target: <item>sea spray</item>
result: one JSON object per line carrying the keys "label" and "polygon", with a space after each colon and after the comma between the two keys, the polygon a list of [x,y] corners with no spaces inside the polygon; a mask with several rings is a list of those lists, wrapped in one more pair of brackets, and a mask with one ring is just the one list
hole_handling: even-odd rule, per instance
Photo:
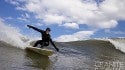
{"label": "sea spray", "polygon": [[[26,37],[25,36],[21,34],[19,29],[8,25],[3,22],[5,21],[0,18],[0,40],[10,44],[19,48],[20,48],[24,49],[28,44],[28,42],[26,42]],[[25,42],[24,40],[25,38]]]}
{"label": "sea spray", "polygon": [[108,39],[108,41],[114,45],[116,49],[118,49],[123,52],[125,53],[125,38],[116,38],[114,39]]}

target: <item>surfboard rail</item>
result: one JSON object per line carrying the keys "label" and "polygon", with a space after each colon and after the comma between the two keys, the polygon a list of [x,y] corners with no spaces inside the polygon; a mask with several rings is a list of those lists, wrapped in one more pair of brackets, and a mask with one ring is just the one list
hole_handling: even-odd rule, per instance
{"label": "surfboard rail", "polygon": [[53,55],[55,53],[51,50],[47,49],[42,48],[44,49],[41,48],[31,47],[26,47],[26,50],[30,50],[42,55],[49,56]]}

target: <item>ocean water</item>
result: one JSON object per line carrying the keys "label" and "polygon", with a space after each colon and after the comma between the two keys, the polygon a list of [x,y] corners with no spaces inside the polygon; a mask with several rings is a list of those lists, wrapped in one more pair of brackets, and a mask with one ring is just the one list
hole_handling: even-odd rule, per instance
{"label": "ocean water", "polygon": [[43,55],[38,54],[32,51],[27,51],[29,50],[22,49],[22,45],[21,47],[18,46],[17,48],[16,46],[4,41],[0,41],[0,70],[125,70],[125,43],[125,39],[123,38],[112,38],[114,39],[110,39],[90,40],[81,41],[69,42],[60,42],[56,43],[57,47],[59,47],[60,51],[58,52],[55,51],[55,50],[51,45],[45,48],[53,49],[52,50],[56,52],[51,56],[49,57],[47,57]]}

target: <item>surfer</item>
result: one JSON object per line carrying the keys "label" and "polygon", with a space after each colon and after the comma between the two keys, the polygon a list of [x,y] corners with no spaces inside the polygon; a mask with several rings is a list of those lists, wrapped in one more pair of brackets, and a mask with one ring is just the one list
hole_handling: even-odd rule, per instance
{"label": "surfer", "polygon": [[53,45],[56,50],[59,51],[59,50],[54,43],[51,38],[50,34],[49,34],[51,30],[50,28],[46,28],[46,30],[45,31],[37,28],[33,26],[29,25],[26,26],[30,28],[31,28],[41,33],[42,37],[42,40],[40,40],[36,41],[36,42],[33,47],[35,47],[39,44],[40,44],[42,49],[44,45],[45,46],[48,46],[49,44],[49,42]]}

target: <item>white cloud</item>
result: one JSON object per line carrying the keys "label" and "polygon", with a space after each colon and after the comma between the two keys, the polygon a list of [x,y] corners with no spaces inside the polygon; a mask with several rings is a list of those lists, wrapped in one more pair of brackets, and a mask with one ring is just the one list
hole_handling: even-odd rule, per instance
{"label": "white cloud", "polygon": [[9,17],[4,18],[8,20],[14,19],[15,18]]}
{"label": "white cloud", "polygon": [[21,15],[26,18],[30,18],[30,15],[26,13],[24,14],[26,15]]}
{"label": "white cloud", "polygon": [[[48,24],[56,24],[63,25],[63,22],[67,23],[71,22],[79,24],[85,24],[92,27],[101,28],[105,29],[106,28],[112,28],[116,27],[118,23],[117,21],[120,20],[125,20],[125,11],[124,7],[125,5],[125,1],[113,0],[105,0],[99,4],[99,7],[97,4],[95,1],[95,0],[64,0],[23,0],[24,4],[24,6],[17,6],[17,8],[21,8],[20,10],[31,12],[35,14],[37,16],[35,17],[41,19]],[[22,1],[18,1],[16,2],[20,2]],[[68,27],[67,25],[66,27]]]}
{"label": "white cloud", "polygon": [[89,38],[90,38],[90,36],[94,34],[94,31],[80,31],[73,34],[69,35],[62,35],[54,39],[56,41],[61,42],[65,42],[74,41],[83,40]]}
{"label": "white cloud", "polygon": [[14,5],[18,5],[20,4],[16,1],[12,0],[5,0],[5,1],[10,3]]}
{"label": "white cloud", "polygon": [[118,20],[125,20],[125,7],[124,9],[125,4],[125,0],[105,0],[100,6],[101,11],[105,12],[104,13],[104,15],[109,16],[107,17],[112,18]]}
{"label": "white cloud", "polygon": [[76,23],[66,23],[61,26],[66,26],[64,27],[75,29],[79,29],[79,25]]}
{"label": "white cloud", "polygon": [[43,24],[41,23],[36,23],[37,26],[43,26]]}
{"label": "white cloud", "polygon": [[30,15],[26,13],[24,14],[22,14],[21,17],[19,17],[16,19],[28,22],[30,21],[28,20],[30,17]]}
{"label": "white cloud", "polygon": [[125,34],[125,32],[121,31],[113,31],[114,34]]}
{"label": "white cloud", "polygon": [[98,28],[107,29],[113,28],[117,26],[118,24],[119,23],[115,20],[101,20],[103,21],[100,20],[96,23],[91,23],[95,21],[96,20],[92,21],[93,20],[89,21],[91,24],[87,24],[87,25]]}
{"label": "white cloud", "polygon": [[[17,6],[18,11],[19,10],[22,10],[27,12],[34,13],[37,20],[38,19],[39,19],[43,21],[47,24],[56,24],[67,27],[72,28],[76,28],[78,29],[80,24],[83,24],[89,26],[91,28],[95,27],[97,30],[101,28],[102,29],[110,29],[116,27],[118,25],[118,21],[121,20],[125,20],[125,0],[102,0],[102,1],[98,6],[97,3],[94,1],[96,0],[23,0],[23,6]],[[75,32],[73,35],[66,35],[58,37],[61,39],[70,38],[68,39],[69,41],[72,36],[75,38],[72,39],[73,41],[79,39],[75,37],[74,37]],[[20,1],[16,1],[17,3],[22,2]],[[72,23],[72,24],[70,23],[71,21]],[[91,33],[90,36],[92,35]]]}
{"label": "white cloud", "polygon": [[49,15],[45,15],[45,17],[43,21],[46,23],[51,24],[62,24],[62,23],[65,19],[65,17],[63,16],[53,15],[47,14]]}
{"label": "white cloud", "polygon": [[19,29],[11,26],[9,25],[5,25],[7,24],[3,22],[5,21],[1,18],[0,19],[0,40],[4,41],[14,46],[21,47],[23,48],[26,47],[26,43],[23,42],[24,38],[25,37],[21,34]]}
{"label": "white cloud", "polygon": [[25,18],[19,17],[16,19],[23,21],[29,21]]}

